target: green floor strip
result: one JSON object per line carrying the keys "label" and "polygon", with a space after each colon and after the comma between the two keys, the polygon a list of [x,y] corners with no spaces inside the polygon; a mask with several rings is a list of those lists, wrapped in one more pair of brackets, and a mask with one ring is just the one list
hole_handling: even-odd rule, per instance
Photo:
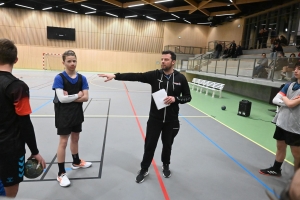
{"label": "green floor strip", "polygon": [[[275,125],[271,122],[275,115],[275,112],[268,111],[271,109],[276,109],[276,107],[267,103],[257,100],[249,98],[226,92],[222,92],[222,98],[218,98],[218,93],[213,99],[210,93],[207,95],[191,90],[192,98],[190,105],[199,110],[210,116],[231,129],[263,148],[274,154],[275,154],[276,150],[276,140],[273,139],[273,134],[275,129]],[[237,115],[239,104],[239,102],[244,99],[246,99],[252,102],[251,113],[249,117],[244,117]],[[286,161],[291,164],[293,163],[293,158],[289,149],[287,152]],[[226,110],[222,111],[221,107],[226,105]],[[273,163],[266,163],[267,166]]]}

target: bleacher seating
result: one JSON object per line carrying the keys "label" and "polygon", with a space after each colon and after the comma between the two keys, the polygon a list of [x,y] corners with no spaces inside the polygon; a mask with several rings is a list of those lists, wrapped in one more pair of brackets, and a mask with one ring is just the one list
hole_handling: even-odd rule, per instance
{"label": "bleacher seating", "polygon": [[205,90],[205,94],[208,95],[208,92],[211,91],[212,93],[212,98],[214,98],[216,92],[220,93],[219,94],[219,98],[223,97],[222,96],[222,91],[225,85],[226,84],[210,81],[194,78],[193,78],[192,82],[189,82],[190,86],[191,84],[191,88],[193,91],[195,87],[196,91],[202,93],[203,90]]}

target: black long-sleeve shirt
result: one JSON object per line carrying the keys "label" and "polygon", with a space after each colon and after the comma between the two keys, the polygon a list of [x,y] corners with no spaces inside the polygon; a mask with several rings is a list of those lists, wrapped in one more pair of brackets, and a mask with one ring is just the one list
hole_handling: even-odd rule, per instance
{"label": "black long-sleeve shirt", "polygon": [[156,70],[143,73],[124,73],[120,74],[120,73],[115,74],[115,80],[133,81],[137,81],[150,84],[152,89],[152,93],[159,91],[161,89],[165,89],[168,96],[175,96],[175,102],[168,106],[163,109],[158,110],[152,97],[151,106],[150,110],[149,117],[163,122],[174,121],[178,120],[179,108],[178,104],[183,104],[191,101],[192,97],[191,96],[190,91],[187,80],[184,75],[179,72],[175,70],[170,76],[169,78],[164,74],[162,70]]}
{"label": "black long-sleeve shirt", "polygon": [[0,155],[15,155],[13,154],[23,155],[25,152],[25,142],[34,156],[39,153],[36,143],[35,135],[34,131],[29,115],[31,113],[31,109],[29,101],[29,89],[27,85],[22,81],[13,76],[10,72],[0,71]]}

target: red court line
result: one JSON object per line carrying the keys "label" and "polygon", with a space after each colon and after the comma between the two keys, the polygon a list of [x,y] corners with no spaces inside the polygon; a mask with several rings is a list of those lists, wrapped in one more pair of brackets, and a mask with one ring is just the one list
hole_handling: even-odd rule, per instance
{"label": "red court line", "polygon": [[[153,166],[157,177],[162,191],[164,196],[166,200],[170,200],[168,193],[162,180],[162,178],[156,164],[155,160],[153,158],[152,162],[152,166]],[[141,135],[142,135],[143,140],[145,140],[145,135],[142,128],[139,120],[136,113],[135,109],[133,105],[129,94],[126,86],[124,82],[123,82],[127,96],[128,98],[133,112],[139,128],[140,130]]]}

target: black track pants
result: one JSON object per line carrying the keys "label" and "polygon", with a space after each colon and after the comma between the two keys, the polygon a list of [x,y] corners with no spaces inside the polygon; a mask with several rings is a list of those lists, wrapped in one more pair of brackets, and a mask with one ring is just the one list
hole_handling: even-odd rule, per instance
{"label": "black track pants", "polygon": [[180,127],[179,122],[180,121],[166,122],[164,123],[149,119],[147,123],[146,138],[145,140],[144,151],[143,159],[141,163],[141,168],[149,168],[150,165],[153,158],[154,154],[160,134],[161,134],[161,138],[163,146],[161,157],[161,161],[165,164],[170,164],[170,160],[172,147],[173,142],[175,137],[178,133]]}

